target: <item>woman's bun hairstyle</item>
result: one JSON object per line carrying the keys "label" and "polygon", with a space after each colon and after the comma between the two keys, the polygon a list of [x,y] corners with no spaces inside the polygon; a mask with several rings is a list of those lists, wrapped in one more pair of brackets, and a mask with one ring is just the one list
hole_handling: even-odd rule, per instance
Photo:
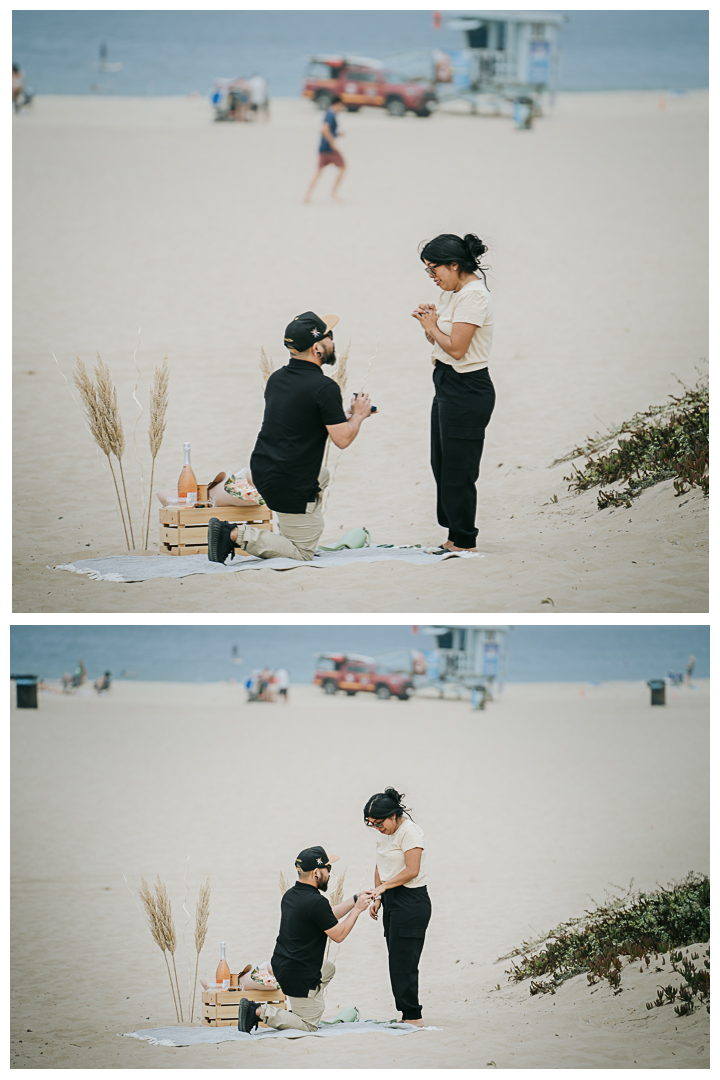
{"label": "woman's bun hairstyle", "polygon": [[478,265],[483,255],[488,251],[488,247],[474,234],[467,234],[462,238],[470,255]]}
{"label": "woman's bun hairstyle", "polygon": [[396,788],[386,787],[383,792],[375,794],[369,799],[364,808],[363,813],[366,824],[369,818],[384,819],[390,817],[400,818],[404,815],[410,816],[408,811],[403,802],[405,795],[399,793]]}
{"label": "woman's bun hairstyle", "polygon": [[420,259],[431,264],[448,266],[456,263],[461,271],[470,274],[479,273],[482,277],[486,284],[484,268],[480,264],[482,258],[488,250],[487,245],[474,234],[467,233],[463,238],[454,234],[440,234],[432,240],[420,245]]}
{"label": "woman's bun hairstyle", "polygon": [[402,806],[402,799],[405,797],[404,794],[400,794],[397,790],[391,787],[386,787],[384,790],[384,794],[390,798],[394,799],[399,806]]}

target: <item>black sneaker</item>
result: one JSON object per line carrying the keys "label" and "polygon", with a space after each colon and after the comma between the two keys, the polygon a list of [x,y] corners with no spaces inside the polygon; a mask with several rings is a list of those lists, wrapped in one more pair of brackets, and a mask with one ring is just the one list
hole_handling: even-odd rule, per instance
{"label": "black sneaker", "polygon": [[230,533],[237,527],[235,523],[220,520],[212,517],[208,525],[208,560],[225,564],[228,554],[233,559],[236,545],[230,538]]}
{"label": "black sneaker", "polygon": [[258,1025],[258,1018],[256,1014],[258,1003],[245,998],[241,998],[239,1007],[238,1030],[247,1033],[251,1033]]}

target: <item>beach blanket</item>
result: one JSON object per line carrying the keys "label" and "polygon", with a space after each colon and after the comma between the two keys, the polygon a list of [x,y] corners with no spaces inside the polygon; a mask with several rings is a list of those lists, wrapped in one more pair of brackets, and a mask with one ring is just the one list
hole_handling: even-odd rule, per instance
{"label": "beach blanket", "polygon": [[305,562],[286,558],[263,559],[253,556],[237,556],[226,564],[209,561],[206,555],[175,556],[138,556],[130,554],[104,558],[82,559],[48,568],[86,575],[92,579],[127,583],[159,578],[178,578],[199,574],[224,574],[252,570],[295,570],[302,567],[320,569],[384,561],[402,562],[421,566],[430,565],[452,558],[483,558],[477,553],[455,553],[429,548],[372,544],[362,548],[317,553],[313,559]]}
{"label": "beach blanket", "polygon": [[329,1037],[376,1032],[383,1032],[393,1035],[405,1035],[421,1032],[438,1031],[443,1029],[430,1026],[419,1028],[413,1025],[392,1021],[359,1020],[351,1023],[321,1022],[317,1031],[309,1032],[293,1029],[277,1030],[269,1028],[256,1031],[252,1033],[241,1032],[235,1027],[187,1026],[170,1026],[127,1033],[122,1036],[147,1041],[153,1045],[177,1047],[201,1044],[211,1044],[229,1042],[246,1042],[272,1038]]}

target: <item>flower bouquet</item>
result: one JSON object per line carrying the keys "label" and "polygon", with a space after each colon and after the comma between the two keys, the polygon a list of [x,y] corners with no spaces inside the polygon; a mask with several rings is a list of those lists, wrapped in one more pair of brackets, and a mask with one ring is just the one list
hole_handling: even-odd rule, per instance
{"label": "flower bouquet", "polygon": [[232,497],[259,505],[265,505],[265,501],[254,486],[246,479],[246,470],[242,469],[239,473],[230,475],[225,481],[223,486],[226,493]]}
{"label": "flower bouquet", "polygon": [[264,967],[254,967],[250,974],[251,981],[257,984],[257,989],[274,990],[279,989],[278,984],[273,974]]}

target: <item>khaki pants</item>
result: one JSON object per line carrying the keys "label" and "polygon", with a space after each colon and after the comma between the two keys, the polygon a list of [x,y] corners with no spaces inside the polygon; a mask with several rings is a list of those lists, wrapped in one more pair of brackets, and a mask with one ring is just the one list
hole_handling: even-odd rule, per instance
{"label": "khaki pants", "polygon": [[260,1019],[269,1026],[279,1030],[294,1029],[312,1032],[316,1031],[325,1007],[324,997],[326,989],[335,973],[335,965],[327,961],[322,964],[320,985],[314,990],[309,992],[306,998],[289,997],[293,1012],[266,1004],[261,1005]]}
{"label": "khaki pants", "polygon": [[312,561],[324,527],[322,512],[323,495],[330,479],[329,469],[322,467],[318,479],[320,490],[316,501],[307,504],[305,514],[293,514],[277,513],[279,533],[256,529],[248,525],[238,524],[237,545],[250,554],[262,558],[286,557],[302,561]]}

